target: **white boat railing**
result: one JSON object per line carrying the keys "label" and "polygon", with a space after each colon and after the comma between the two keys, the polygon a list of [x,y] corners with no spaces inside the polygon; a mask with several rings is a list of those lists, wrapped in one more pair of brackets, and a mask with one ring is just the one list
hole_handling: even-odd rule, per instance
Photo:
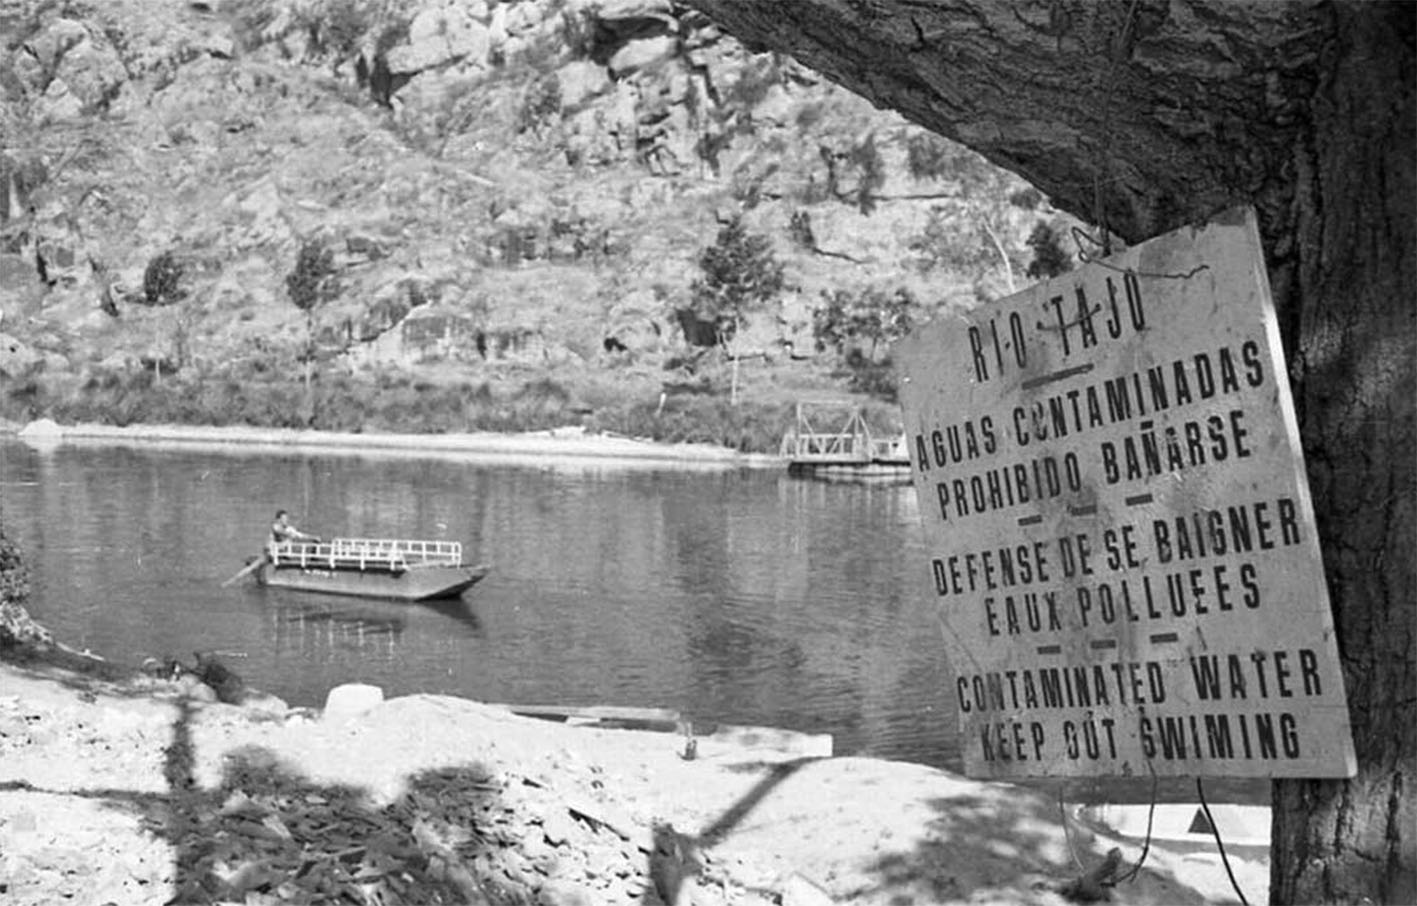
{"label": "white boat railing", "polygon": [[267,549],[272,565],[298,565],[303,568],[403,570],[429,566],[462,565],[462,546],[460,542],[411,539],[335,538],[327,542],[272,542]]}

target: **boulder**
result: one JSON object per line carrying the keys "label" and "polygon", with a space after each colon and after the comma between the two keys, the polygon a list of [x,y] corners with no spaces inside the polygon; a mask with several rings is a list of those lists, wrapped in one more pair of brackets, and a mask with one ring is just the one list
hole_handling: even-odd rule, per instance
{"label": "boulder", "polygon": [[603,0],[597,5],[593,5],[588,11],[595,21],[597,28],[619,37],[623,40],[647,34],[677,31],[678,23],[670,0]]}
{"label": "boulder", "polygon": [[33,620],[23,606],[16,602],[7,600],[0,600],[0,648],[14,646],[37,647],[46,647],[53,644],[52,635],[42,626]]}
{"label": "boulder", "polygon": [[384,698],[383,690],[379,687],[367,684],[351,683],[336,687],[327,694],[323,715],[326,722],[350,719],[362,715],[383,702]]}
{"label": "boulder", "polygon": [[451,62],[462,60],[478,66],[485,64],[492,44],[491,33],[487,26],[461,5],[450,5],[428,7],[415,15],[409,26],[407,43],[390,49],[386,56],[388,68],[393,74],[412,74]]}
{"label": "boulder", "polygon": [[661,35],[659,36],[630,41],[613,54],[608,64],[611,77],[618,80],[661,61],[673,57],[677,51],[678,39],[673,35]]}
{"label": "boulder", "polygon": [[672,0],[603,0],[594,7],[594,13],[600,19],[607,22],[613,22],[653,18],[669,21],[674,21]]}

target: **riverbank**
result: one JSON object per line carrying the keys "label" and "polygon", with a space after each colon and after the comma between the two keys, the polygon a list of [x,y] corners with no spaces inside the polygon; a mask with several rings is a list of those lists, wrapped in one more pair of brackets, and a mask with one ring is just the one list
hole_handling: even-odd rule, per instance
{"label": "riverbank", "polygon": [[659,442],[569,428],[514,434],[488,432],[432,434],[347,432],[240,426],[59,424],[43,418],[7,432],[30,444],[42,448],[68,444],[132,444],[173,446],[196,451],[262,454],[275,452],[348,453],[367,455],[394,454],[447,457],[498,462],[513,460],[522,464],[571,460],[600,460],[631,464],[674,464],[686,467],[716,468],[781,467],[781,460],[773,455],[744,453],[717,445]]}
{"label": "riverbank", "polygon": [[[1115,834],[1073,809],[1064,825],[1058,801],[1036,790],[969,779],[906,762],[804,756],[791,735],[767,731],[698,738],[690,760],[681,734],[571,726],[516,716],[504,709],[448,696],[416,695],[380,701],[370,688],[341,688],[323,710],[297,708],[257,695],[241,706],[217,703],[202,684],[73,669],[41,660],[0,664],[0,856],[7,903],[278,902],[469,902],[479,893],[492,903],[601,904],[666,901],[699,904],[1064,903],[1060,889],[1116,846],[1128,865],[1141,857],[1141,840]],[[1153,840],[1142,871],[1116,889],[1130,903],[1228,903],[1236,900],[1207,836]],[[1267,882],[1264,849],[1240,846],[1230,861],[1250,902],[1263,902]]]}
{"label": "riverbank", "polygon": [[[187,374],[158,382],[149,371],[57,376],[22,382],[0,376],[0,420],[21,425],[47,419],[66,425],[149,428],[172,425],[298,432],[396,434],[419,436],[503,434],[511,436],[579,430],[587,434],[639,438],[664,444],[714,446],[747,453],[775,453],[783,432],[790,426],[798,392],[767,388],[760,399],[731,401],[725,396],[693,384],[678,392],[632,380],[611,380],[591,374],[568,374],[474,386],[447,374],[427,380],[407,375],[330,376],[305,389],[299,381],[270,375]],[[895,425],[900,417],[895,407],[863,399],[863,407],[877,419]]]}

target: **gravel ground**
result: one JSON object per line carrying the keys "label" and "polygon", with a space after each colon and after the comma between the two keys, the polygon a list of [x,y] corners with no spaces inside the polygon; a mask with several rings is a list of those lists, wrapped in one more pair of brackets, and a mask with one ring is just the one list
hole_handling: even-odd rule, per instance
{"label": "gravel ground", "polygon": [[[1141,855],[1135,841],[1112,840],[1075,822],[1064,828],[1056,800],[1020,787],[975,782],[924,766],[867,759],[804,757],[801,737],[767,730],[700,737],[694,759],[684,759],[685,739],[677,734],[579,727],[515,716],[499,708],[445,696],[408,696],[359,707],[312,711],[258,696],[240,706],[216,703],[210,689],[189,677],[178,683],[139,678],[106,681],[49,666],[0,664],[0,900],[8,904],[215,902],[590,904],[652,903],[779,904],[1065,903],[1058,890],[1117,845],[1128,863]],[[1115,900],[1136,903],[1236,902],[1220,864],[1206,854],[1153,845],[1142,873],[1113,891]],[[1251,902],[1263,902],[1268,870],[1260,857],[1232,861]]]}

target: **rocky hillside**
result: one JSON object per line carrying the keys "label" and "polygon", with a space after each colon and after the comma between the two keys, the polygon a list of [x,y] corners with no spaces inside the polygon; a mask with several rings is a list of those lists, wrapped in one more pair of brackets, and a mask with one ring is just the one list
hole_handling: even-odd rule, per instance
{"label": "rocky hillside", "polygon": [[[315,337],[317,377],[417,374],[421,380],[480,382],[487,392],[551,381],[582,398],[580,412],[698,382],[699,389],[724,389],[692,289],[704,251],[736,215],[784,267],[782,288],[737,334],[745,397],[784,398],[841,383],[839,360],[853,343],[869,359],[882,357],[880,310],[895,301],[920,320],[942,307],[1007,292],[1036,258],[1027,241],[1039,222],[1063,224],[1034,190],[979,158],[853,96],[786,58],[751,52],[671,0],[230,0],[0,0],[0,189],[0,367],[10,399],[63,385],[75,393],[140,372],[200,385],[218,378],[299,380],[308,336]],[[840,343],[819,354],[812,313],[836,300]]]}

